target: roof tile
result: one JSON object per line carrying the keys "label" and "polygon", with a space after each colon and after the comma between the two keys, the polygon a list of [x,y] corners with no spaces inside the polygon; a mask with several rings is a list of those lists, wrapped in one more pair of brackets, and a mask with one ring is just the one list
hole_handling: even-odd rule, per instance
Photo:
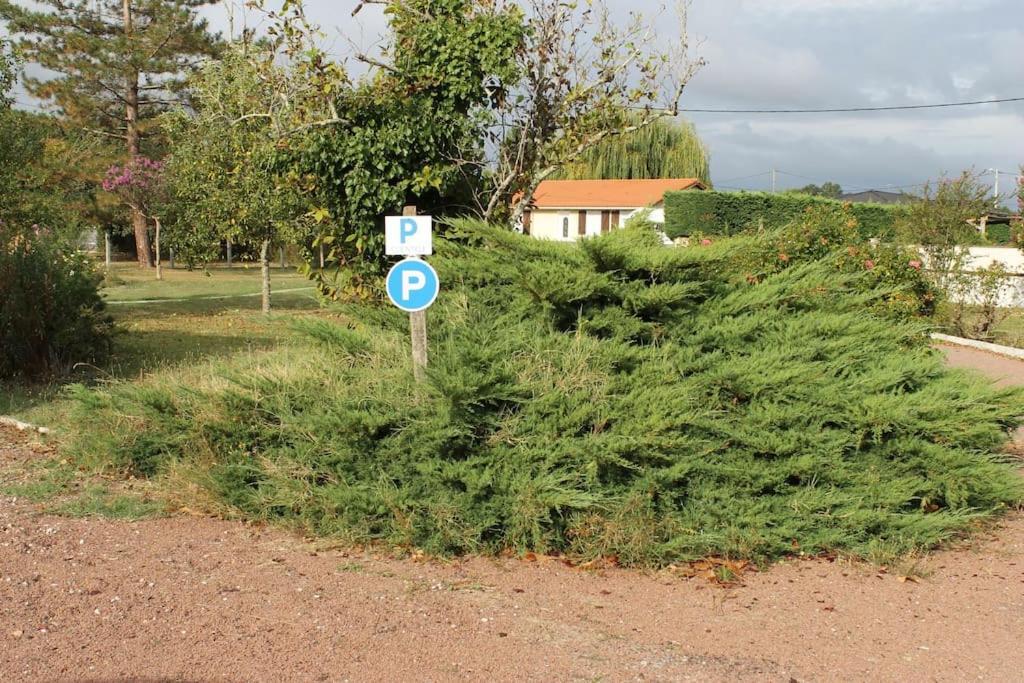
{"label": "roof tile", "polygon": [[538,187],[533,198],[533,207],[537,209],[552,208],[636,208],[656,205],[662,203],[665,192],[692,189],[705,189],[702,182],[694,178],[631,180],[544,180]]}

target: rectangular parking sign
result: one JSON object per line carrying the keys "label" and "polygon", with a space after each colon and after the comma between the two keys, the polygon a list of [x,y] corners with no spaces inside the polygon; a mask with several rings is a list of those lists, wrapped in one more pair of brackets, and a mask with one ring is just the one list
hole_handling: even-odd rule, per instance
{"label": "rectangular parking sign", "polygon": [[387,216],[385,219],[386,255],[407,256],[423,256],[432,254],[432,216]]}

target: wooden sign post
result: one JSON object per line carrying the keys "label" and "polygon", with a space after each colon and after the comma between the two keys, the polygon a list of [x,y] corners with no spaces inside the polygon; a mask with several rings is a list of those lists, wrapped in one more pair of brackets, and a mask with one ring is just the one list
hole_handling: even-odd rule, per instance
{"label": "wooden sign post", "polygon": [[[423,381],[428,361],[427,342],[426,309],[410,313],[410,321],[413,369],[415,380],[419,382]],[[416,216],[416,206],[406,206],[403,210],[403,216]]]}
{"label": "wooden sign post", "polygon": [[427,216],[417,216],[416,206],[405,206],[402,216],[387,217],[385,223],[386,230],[385,251],[387,255],[397,255],[406,257],[391,268],[386,278],[386,288],[389,298],[399,309],[409,312],[412,353],[413,374],[417,381],[423,381],[428,361],[428,343],[426,319],[426,310],[435,300],[439,291],[439,281],[436,271],[420,257],[432,254],[432,219]]}

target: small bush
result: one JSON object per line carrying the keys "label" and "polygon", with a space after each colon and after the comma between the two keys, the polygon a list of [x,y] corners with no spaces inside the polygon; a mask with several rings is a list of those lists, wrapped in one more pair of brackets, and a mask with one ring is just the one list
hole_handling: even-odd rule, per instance
{"label": "small bush", "polygon": [[19,230],[0,222],[0,378],[16,377],[37,378],[47,374],[64,372],[77,362],[98,363],[108,355],[112,324],[97,289],[101,279],[86,255],[48,234],[34,230]]}
{"label": "small bush", "polygon": [[[778,194],[747,192],[684,191],[665,193],[665,232],[671,238],[697,234],[734,235],[744,231],[760,229],[774,230],[799,219],[810,208],[842,207],[844,202],[816,196],[790,193]],[[905,207],[876,204],[857,203],[846,205],[857,220],[861,236],[865,238],[888,238],[893,235],[896,220],[906,212]]]}
{"label": "small bush", "polygon": [[[855,280],[856,288],[873,296],[872,310],[885,316],[907,318],[933,315],[942,293],[928,277],[918,251],[866,238],[858,220],[849,207],[837,204],[823,204],[807,208],[795,219],[781,229],[759,232],[750,237],[749,246],[735,262],[744,269],[744,277],[753,282],[797,265],[815,262],[832,265],[837,273],[861,276]],[[697,240],[697,246],[708,240]]]}
{"label": "small bush", "polygon": [[985,236],[988,243],[998,245],[1004,245],[1009,246],[1013,244],[1014,238],[1011,224],[995,224],[987,227]]}
{"label": "small bush", "polygon": [[457,226],[458,239],[435,244],[443,294],[428,314],[431,346],[427,382],[413,382],[404,316],[369,306],[348,311],[368,332],[306,324],[309,343],[183,376],[164,374],[136,383],[80,391],[71,453],[84,462],[149,476],[172,476],[245,518],[265,520],[359,543],[378,542],[435,553],[562,552],[582,559],[613,555],[626,565],[661,565],[710,555],[765,560],[792,553],[844,553],[871,558],[933,546],[1024,500],[1021,478],[998,453],[1020,418],[1022,392],[992,390],[986,382],[945,368],[941,354],[929,347],[927,327],[912,317],[877,314],[894,287],[865,269],[836,271],[837,255],[818,243],[824,254],[748,280],[746,255],[760,248],[753,238],[718,240],[697,249],[664,248],[652,230],[625,229],[576,244],[547,243],[465,222]]}

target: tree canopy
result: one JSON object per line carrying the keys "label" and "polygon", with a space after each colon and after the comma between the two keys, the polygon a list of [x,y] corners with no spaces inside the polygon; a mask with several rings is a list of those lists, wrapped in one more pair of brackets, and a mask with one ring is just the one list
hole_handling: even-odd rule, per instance
{"label": "tree canopy", "polygon": [[391,36],[380,60],[361,55],[379,67],[369,77],[337,94],[336,107],[344,121],[313,133],[306,168],[318,178],[337,233],[332,254],[339,264],[378,259],[383,249],[382,216],[412,202],[423,211],[457,213],[471,211],[469,189],[482,179],[477,164],[482,160],[485,132],[490,119],[485,114],[492,101],[487,82],[516,82],[519,77],[516,55],[522,49],[525,30],[522,11],[518,7],[474,0],[413,0],[388,5]]}
{"label": "tree canopy", "polygon": [[820,196],[832,199],[839,199],[843,193],[843,188],[836,182],[828,181],[819,186],[815,184],[809,184],[793,191],[793,192],[815,196]]}
{"label": "tree canopy", "polygon": [[559,176],[568,179],[634,179],[697,178],[709,184],[709,153],[690,122],[659,119],[651,124],[630,133],[612,137],[585,152],[580,159],[569,164]]}
{"label": "tree canopy", "polygon": [[[153,155],[152,120],[161,112],[179,102],[187,73],[203,57],[216,54],[219,40],[209,33],[206,21],[198,17],[197,11],[215,0],[38,0],[39,9],[7,0],[0,0],[0,13],[24,58],[60,75],[54,78],[26,78],[25,85],[30,94],[57,105],[64,120],[75,128],[119,142],[121,158],[127,162],[144,153]],[[131,212],[140,263],[151,263],[145,218],[134,208]]]}

